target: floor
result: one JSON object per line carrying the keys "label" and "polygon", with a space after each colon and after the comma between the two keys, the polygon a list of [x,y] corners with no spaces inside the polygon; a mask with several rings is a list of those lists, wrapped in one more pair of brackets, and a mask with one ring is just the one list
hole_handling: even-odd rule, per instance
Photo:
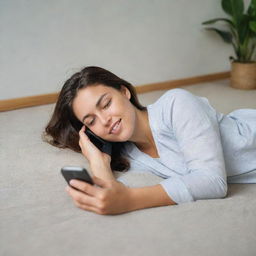
{"label": "floor", "polygon": [[[60,173],[60,167],[67,165],[79,165],[88,166],[86,160],[79,154],[66,149],[57,149],[41,141],[41,134],[54,108],[54,104],[27,108],[0,113],[0,245],[0,255],[38,255],[63,255],[91,255],[95,256],[108,255],[114,256],[119,255],[176,255],[183,256],[214,255],[251,256],[256,255],[256,184],[234,184],[230,185],[228,196],[224,199],[208,200],[201,200],[183,205],[152,208],[115,216],[102,216],[80,210],[74,206],[71,200],[64,191],[66,184]],[[214,108],[225,114],[239,108],[256,108],[256,90],[245,91],[231,88],[228,80],[212,82],[181,87],[199,96],[207,97]],[[141,103],[145,105],[152,103],[166,91],[160,90],[138,95]],[[155,176],[140,177],[136,176],[130,176],[131,183],[139,185],[156,183],[160,180]]]}

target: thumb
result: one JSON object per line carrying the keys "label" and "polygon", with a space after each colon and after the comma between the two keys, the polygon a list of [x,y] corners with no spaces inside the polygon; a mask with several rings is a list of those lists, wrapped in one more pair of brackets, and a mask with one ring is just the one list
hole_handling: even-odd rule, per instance
{"label": "thumb", "polygon": [[92,176],[93,182],[97,185],[104,188],[108,186],[108,182],[107,181],[100,178],[96,176]]}

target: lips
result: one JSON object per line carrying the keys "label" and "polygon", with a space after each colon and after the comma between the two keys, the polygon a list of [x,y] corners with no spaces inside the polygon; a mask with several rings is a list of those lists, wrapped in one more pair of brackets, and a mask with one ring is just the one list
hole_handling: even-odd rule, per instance
{"label": "lips", "polygon": [[115,125],[121,121],[121,119],[120,119],[114,123],[111,127],[109,131],[110,134],[112,130],[115,126]]}

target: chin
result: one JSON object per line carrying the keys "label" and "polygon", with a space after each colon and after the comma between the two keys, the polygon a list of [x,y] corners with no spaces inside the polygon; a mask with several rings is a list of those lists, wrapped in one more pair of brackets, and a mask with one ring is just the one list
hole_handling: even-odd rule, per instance
{"label": "chin", "polygon": [[114,140],[116,141],[112,140],[114,142],[125,142],[129,140],[130,140],[130,137],[131,139],[133,133],[131,132],[133,131],[130,131],[126,129],[126,130],[121,132],[121,133],[122,134],[116,135],[116,137],[112,139],[116,139]]}

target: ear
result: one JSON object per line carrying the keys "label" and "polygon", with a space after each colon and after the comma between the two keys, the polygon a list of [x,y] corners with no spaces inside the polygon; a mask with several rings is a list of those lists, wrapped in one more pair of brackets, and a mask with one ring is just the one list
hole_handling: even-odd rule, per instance
{"label": "ear", "polygon": [[130,100],[131,96],[131,94],[127,87],[126,87],[123,85],[121,85],[121,90],[122,94]]}

